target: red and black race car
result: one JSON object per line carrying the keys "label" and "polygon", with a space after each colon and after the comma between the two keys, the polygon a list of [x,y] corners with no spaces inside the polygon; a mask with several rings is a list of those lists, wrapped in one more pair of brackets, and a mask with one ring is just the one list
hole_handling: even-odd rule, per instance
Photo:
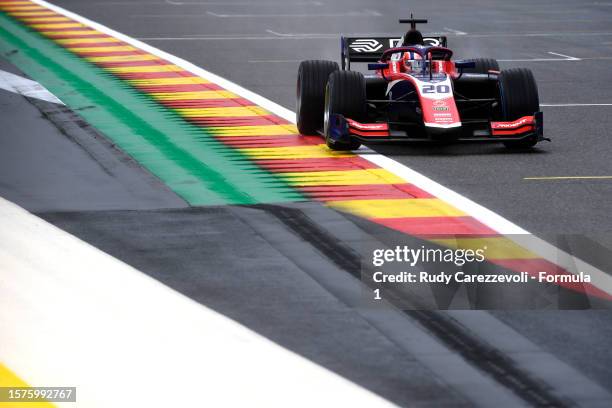
{"label": "red and black race car", "polygon": [[[530,148],[543,139],[543,117],[539,105],[538,89],[532,72],[528,69],[518,68],[501,71],[495,59],[452,60],[453,52],[446,47],[446,37],[424,37],[415,26],[428,21],[411,18],[398,21],[411,24],[411,28],[403,37],[341,38],[342,56],[342,68],[336,62],[319,60],[303,61],[299,67],[297,86],[297,127],[302,134],[322,134],[332,150],[355,150],[363,142],[380,141],[440,141],[444,142],[477,141],[503,142],[508,148]],[[369,62],[368,69],[374,71],[375,75],[364,75],[360,72],[351,70],[351,62]]]}

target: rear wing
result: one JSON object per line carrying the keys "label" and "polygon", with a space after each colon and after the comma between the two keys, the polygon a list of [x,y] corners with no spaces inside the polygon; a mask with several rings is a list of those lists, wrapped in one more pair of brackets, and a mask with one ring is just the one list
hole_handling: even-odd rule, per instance
{"label": "rear wing", "polygon": [[[391,48],[397,47],[402,37],[347,37],[341,36],[341,55],[342,69],[350,69],[350,62],[378,62],[385,51]],[[425,45],[429,45],[446,47],[447,43],[447,36],[426,36],[423,38]]]}

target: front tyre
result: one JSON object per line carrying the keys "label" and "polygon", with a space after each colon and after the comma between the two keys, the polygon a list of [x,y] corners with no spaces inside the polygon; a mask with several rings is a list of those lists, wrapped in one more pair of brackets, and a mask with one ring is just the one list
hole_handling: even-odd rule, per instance
{"label": "front tyre", "polygon": [[[524,116],[530,116],[540,110],[538,91],[535,79],[531,71],[524,68],[516,68],[502,71],[499,76],[499,85],[501,116],[503,121],[512,121],[520,118]],[[526,139],[503,142],[506,147],[512,149],[523,149],[530,148],[536,145],[538,141],[537,136],[533,136]]]}
{"label": "front tyre", "polygon": [[360,72],[350,71],[338,71],[331,74],[328,81],[326,90],[325,99],[324,132],[327,146],[333,150],[342,151],[355,150],[359,148],[361,144],[359,141],[352,138],[347,141],[341,141],[335,140],[330,137],[330,132],[329,119],[331,114],[340,114],[347,118],[357,121],[363,121],[366,116],[366,82],[364,76]]}
{"label": "front tyre", "polygon": [[329,77],[331,73],[339,70],[338,64],[332,61],[316,60],[302,61],[298,70],[296,108],[296,112],[297,126],[300,133],[307,135],[317,134],[318,130],[322,129],[323,123],[325,88]]}

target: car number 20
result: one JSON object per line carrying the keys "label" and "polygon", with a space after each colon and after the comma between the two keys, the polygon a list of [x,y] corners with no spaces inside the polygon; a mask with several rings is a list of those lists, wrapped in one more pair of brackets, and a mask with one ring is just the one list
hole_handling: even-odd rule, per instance
{"label": "car number 20", "polygon": [[430,94],[435,93],[442,94],[446,94],[450,92],[450,87],[447,85],[426,85],[422,87],[422,93],[425,94]]}

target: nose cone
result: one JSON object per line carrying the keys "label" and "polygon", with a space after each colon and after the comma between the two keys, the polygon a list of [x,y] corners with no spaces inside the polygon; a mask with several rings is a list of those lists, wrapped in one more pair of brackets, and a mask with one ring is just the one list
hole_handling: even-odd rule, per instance
{"label": "nose cone", "polygon": [[445,141],[452,141],[459,138],[461,135],[462,128],[461,125],[451,127],[438,127],[426,126],[426,131],[430,139],[434,140]]}

